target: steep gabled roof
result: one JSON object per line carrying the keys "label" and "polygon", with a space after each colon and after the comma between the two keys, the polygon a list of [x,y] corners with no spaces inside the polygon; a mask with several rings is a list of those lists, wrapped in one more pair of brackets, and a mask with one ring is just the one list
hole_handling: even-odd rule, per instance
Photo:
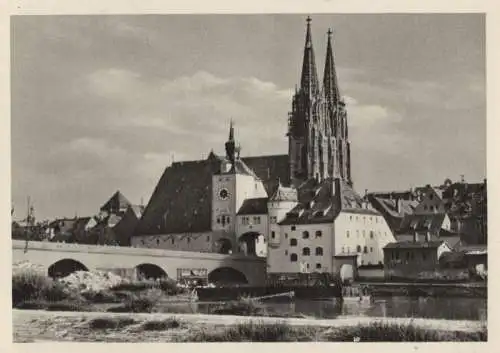
{"label": "steep gabled roof", "polygon": [[131,204],[128,200],[120,191],[116,191],[113,195],[100,209],[102,211],[106,211],[110,212],[117,211],[123,209],[125,209],[131,205]]}
{"label": "steep gabled roof", "polygon": [[246,215],[263,214],[267,214],[268,212],[267,201],[268,203],[268,198],[252,198],[254,199],[249,199],[245,200],[237,213],[237,215]]}

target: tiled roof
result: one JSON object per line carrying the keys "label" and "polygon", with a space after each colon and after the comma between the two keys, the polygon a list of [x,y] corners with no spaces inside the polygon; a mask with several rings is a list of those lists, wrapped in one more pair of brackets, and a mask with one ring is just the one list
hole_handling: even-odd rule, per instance
{"label": "tiled roof", "polygon": [[393,242],[388,244],[383,248],[386,249],[403,249],[422,248],[437,248],[443,244],[445,242],[441,241],[419,242],[413,242],[407,241],[409,242]]}
{"label": "tiled roof", "polygon": [[205,160],[184,162],[177,162],[166,168],[155,189],[134,233],[137,235],[167,233],[202,232],[211,230],[211,199],[212,175],[220,172],[220,161],[215,158]]}
{"label": "tiled roof", "polygon": [[247,157],[241,158],[245,163],[257,176],[264,184],[267,194],[272,195],[278,184],[278,178],[284,186],[290,186],[290,175],[288,155],[284,155],[274,155],[254,157]]}
{"label": "tiled roof", "polygon": [[417,231],[429,231],[436,232],[440,230],[446,215],[447,214],[441,213],[436,213],[434,214],[411,214],[405,216],[398,231],[398,233],[412,232]]}
{"label": "tiled roof", "polygon": [[244,201],[237,214],[238,215],[264,214],[268,214],[268,208],[267,206],[268,198],[255,198],[251,199],[248,199]]}
{"label": "tiled roof", "polygon": [[346,209],[342,209],[341,212],[358,214],[367,215],[379,215],[381,214],[377,211],[373,209],[365,208],[344,208]]}
{"label": "tiled roof", "polygon": [[[134,234],[138,235],[168,233],[189,233],[203,232],[211,230],[212,175],[220,173],[221,159],[212,152],[206,160],[183,162],[177,162],[166,168],[153,193]],[[268,195],[276,188],[278,176],[282,181],[289,183],[288,155],[275,155],[273,156],[250,157],[242,158],[245,164],[263,183]]]}
{"label": "tiled roof", "polygon": [[131,204],[120,191],[116,191],[113,195],[99,210],[111,212],[109,213],[115,212],[121,209],[125,209],[131,205]]}
{"label": "tiled roof", "polygon": [[[377,207],[381,213],[385,213],[393,217],[404,217],[404,215],[413,213],[413,211],[418,204],[418,201],[412,200],[400,199],[399,201],[395,199],[390,199],[379,197],[374,196],[369,198],[369,199],[375,208],[377,204],[381,207]],[[398,208],[398,201],[399,203],[399,211]]]}
{"label": "tiled roof", "polygon": [[299,204],[288,212],[284,220],[279,225],[303,224],[328,223],[333,222],[341,210],[348,212],[355,212],[359,211],[372,213],[368,210],[362,208],[363,200],[345,181],[338,179],[335,180],[330,178],[318,183],[313,178],[299,186],[298,192],[299,196]]}

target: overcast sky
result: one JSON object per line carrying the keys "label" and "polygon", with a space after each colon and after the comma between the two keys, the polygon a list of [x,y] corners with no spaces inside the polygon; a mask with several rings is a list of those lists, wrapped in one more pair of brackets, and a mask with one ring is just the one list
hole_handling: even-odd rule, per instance
{"label": "overcast sky", "polygon": [[[28,16],[12,18],[12,194],[16,220],[25,216],[26,198],[29,194],[35,205],[37,219],[92,214],[119,188],[132,203],[147,202],[164,169],[173,161],[206,158],[209,151],[223,152],[230,118],[236,122],[236,137],[242,143],[242,156],[287,153],[286,124],[293,89],[299,80],[304,41],[306,15],[184,15],[144,16]],[[323,74],[327,29],[334,28],[334,48],[341,92],[346,97],[352,150],[352,174],[356,190],[396,190],[429,183],[438,184],[448,177],[457,181],[462,173],[469,181],[481,181],[486,175],[485,22],[483,15],[392,15],[312,15],[312,33],[320,80]]]}

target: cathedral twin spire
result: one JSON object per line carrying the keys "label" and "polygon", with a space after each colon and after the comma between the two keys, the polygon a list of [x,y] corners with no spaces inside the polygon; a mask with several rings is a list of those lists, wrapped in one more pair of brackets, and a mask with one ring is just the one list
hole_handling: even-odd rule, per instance
{"label": "cathedral twin spire", "polygon": [[[320,93],[319,83],[316,66],[311,31],[311,19],[309,16],[306,21],[307,22],[305,43],[301,78],[300,87],[303,92],[313,97]],[[332,31],[330,28],[327,33],[328,37],[327,48],[323,81],[323,88],[325,97],[328,103],[335,104],[339,103],[340,96],[333,53],[332,40]]]}
{"label": "cathedral twin spire", "polygon": [[311,32],[311,20],[308,16],[307,21],[305,42],[301,75],[300,80],[300,88],[293,97],[292,110],[289,114],[289,127],[288,131],[289,145],[290,175],[293,183],[297,185],[308,179],[313,178],[321,180],[330,177],[343,179],[351,185],[350,158],[350,144],[347,131],[347,116],[339,88],[333,52],[332,35],[331,29],[328,30],[327,49],[323,79],[323,86],[320,87],[317,72]]}

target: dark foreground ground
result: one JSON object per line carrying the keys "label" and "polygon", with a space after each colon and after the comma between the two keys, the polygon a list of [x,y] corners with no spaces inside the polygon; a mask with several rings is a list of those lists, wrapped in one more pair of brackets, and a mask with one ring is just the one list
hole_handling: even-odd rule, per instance
{"label": "dark foreground ground", "polygon": [[19,310],[13,309],[14,342],[66,341],[81,342],[218,342],[224,341],[239,342],[332,341],[362,342],[373,341],[487,341],[486,324],[476,321],[461,321],[414,319],[385,319],[361,317],[345,317],[332,320],[285,318],[231,316],[227,315],[177,314],[145,314],[82,312],[51,312],[36,310]]}

